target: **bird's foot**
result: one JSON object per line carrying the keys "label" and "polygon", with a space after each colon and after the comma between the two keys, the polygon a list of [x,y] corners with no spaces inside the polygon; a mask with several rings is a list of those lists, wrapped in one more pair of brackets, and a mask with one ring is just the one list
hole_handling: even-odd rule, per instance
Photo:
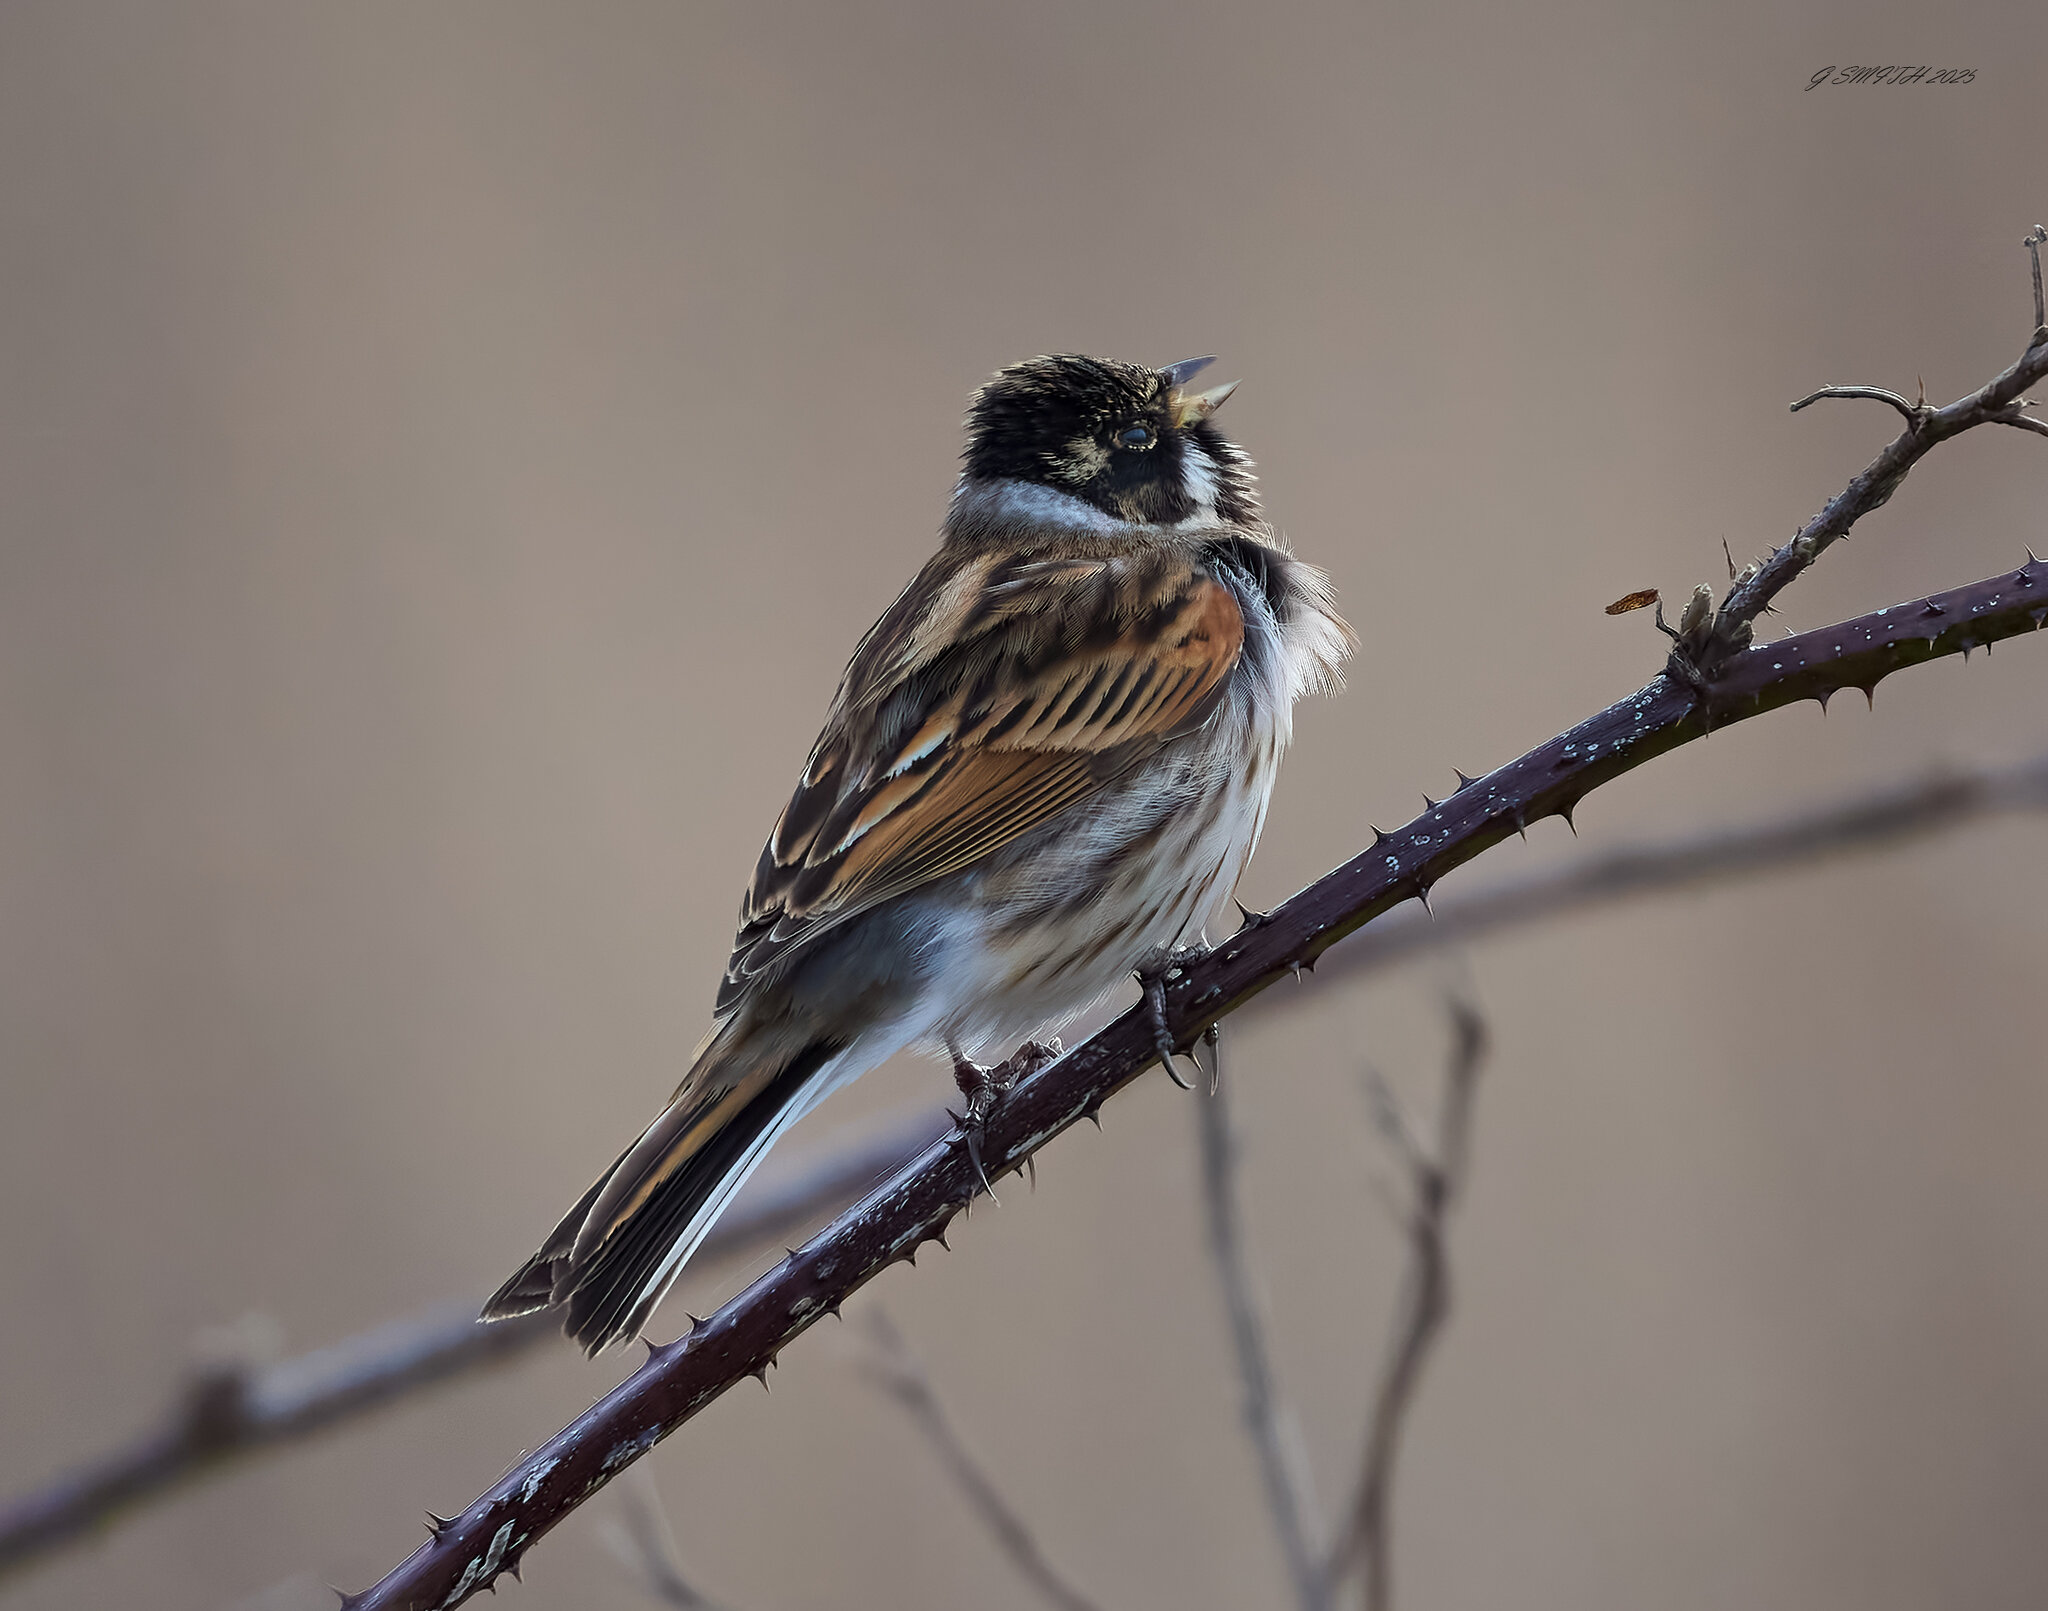
{"label": "bird's foot", "polygon": [[1164,984],[1171,975],[1211,954],[1211,947],[1200,945],[1175,949],[1161,954],[1139,967],[1135,972],[1147,1009],[1156,1049],[1163,1067],[1174,1084],[1183,1090],[1191,1091],[1196,1088],[1182,1076],[1177,1063],[1179,1051],[1167,1021]]}
{"label": "bird's foot", "polygon": [[1009,1059],[992,1067],[975,1063],[954,1048],[954,1078],[964,1098],[963,1111],[952,1116],[967,1144],[968,1154],[980,1183],[993,1201],[997,1201],[981,1158],[981,1144],[988,1122],[1017,1081],[1035,1073],[1061,1055],[1061,1043],[1056,1039],[1045,1042],[1028,1041]]}

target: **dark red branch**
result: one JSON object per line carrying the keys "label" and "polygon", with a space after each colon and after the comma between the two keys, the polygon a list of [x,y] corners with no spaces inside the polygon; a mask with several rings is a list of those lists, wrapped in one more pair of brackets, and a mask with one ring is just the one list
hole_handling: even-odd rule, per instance
{"label": "dark red branch", "polygon": [[[66,1544],[99,1537],[128,1511],[177,1491],[185,1482],[303,1439],[473,1370],[503,1363],[561,1335],[552,1316],[487,1327],[475,1321],[475,1302],[457,1300],[278,1362],[248,1368],[241,1414],[224,1428],[216,1416],[193,1417],[191,1401],[218,1391],[222,1367],[187,1385],[159,1428],[25,1496],[0,1504],[0,1576]],[[1594,905],[1886,845],[1909,837],[1958,827],[1998,811],[2048,809],[2048,755],[2012,767],[1946,771],[1906,785],[1855,795],[1784,817],[1652,843],[1616,846],[1597,855],[1472,892],[1433,910],[1397,912],[1353,937],[1314,977],[1325,991],[1414,955]],[[907,1160],[947,1127],[943,1115],[919,1115],[824,1154],[771,1163],[720,1222],[700,1259],[723,1247],[801,1230]],[[1247,1005],[1254,1012],[1278,998],[1262,997]]]}
{"label": "dark red branch", "polygon": [[[1735,654],[1704,695],[1667,676],[1460,791],[1307,888],[1171,979],[1166,996],[1169,1023],[1182,1044],[1265,988],[1307,966],[1337,941],[1529,823],[1569,812],[1588,791],[1703,733],[1807,697],[1823,699],[1845,687],[1869,689],[1893,670],[2035,630],[2048,620],[2048,564],[2036,562],[1978,583]],[[980,1185],[958,1137],[927,1148],[888,1182],[679,1341],[655,1348],[642,1368],[511,1472],[370,1590],[343,1602],[352,1611],[448,1611],[519,1563],[532,1543],[658,1441],[742,1378],[766,1375],[782,1348],[882,1270],[938,1240]],[[1133,1010],[1015,1088],[989,1121],[980,1148],[991,1177],[1012,1170],[1158,1060],[1145,1014]]]}

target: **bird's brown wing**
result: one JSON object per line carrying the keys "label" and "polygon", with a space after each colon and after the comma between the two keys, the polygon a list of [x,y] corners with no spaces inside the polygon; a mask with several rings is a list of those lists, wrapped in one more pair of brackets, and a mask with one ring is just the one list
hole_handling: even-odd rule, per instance
{"label": "bird's brown wing", "polygon": [[741,1003],[750,981],[795,949],[862,911],[972,865],[1094,792],[1165,743],[1207,720],[1243,647],[1244,621],[1232,592],[1176,548],[1092,556],[1014,559],[939,554],[862,643],[813,754],[758,863],[718,1006],[721,1015]]}
{"label": "bird's brown wing", "polygon": [[790,1046],[750,1037],[738,1010],[765,969],[859,912],[972,865],[1079,801],[1211,714],[1243,646],[1244,622],[1232,593],[1179,550],[1160,547],[1107,553],[1007,558],[943,549],[857,649],[825,729],[758,865],[719,1004],[720,1021],[667,1108],[489,1305],[492,1316],[563,1302],[571,1333],[593,1348],[638,1329],[675,1270],[819,1068],[844,1047],[829,1036]]}

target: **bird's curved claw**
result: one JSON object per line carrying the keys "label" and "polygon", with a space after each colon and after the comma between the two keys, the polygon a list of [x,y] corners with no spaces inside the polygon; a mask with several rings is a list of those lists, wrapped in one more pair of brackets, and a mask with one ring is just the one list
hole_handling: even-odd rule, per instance
{"label": "bird's curved claw", "polygon": [[1009,1060],[990,1068],[976,1063],[954,1048],[954,1078],[965,1099],[962,1112],[947,1110],[966,1142],[968,1154],[983,1191],[1000,1207],[981,1156],[981,1142],[988,1122],[1018,1080],[1034,1074],[1062,1054],[1060,1041],[1027,1041]]}
{"label": "bird's curved claw", "polygon": [[[1180,1073],[1177,1060],[1180,1054],[1168,1024],[1165,1003],[1165,979],[1176,969],[1208,953],[1206,948],[1191,948],[1171,955],[1154,967],[1141,968],[1137,973],[1146,1004],[1156,1050],[1162,1066],[1171,1080],[1179,1089],[1191,1092],[1197,1088]],[[1201,1073],[1199,1060],[1195,1059],[1197,1075]]]}

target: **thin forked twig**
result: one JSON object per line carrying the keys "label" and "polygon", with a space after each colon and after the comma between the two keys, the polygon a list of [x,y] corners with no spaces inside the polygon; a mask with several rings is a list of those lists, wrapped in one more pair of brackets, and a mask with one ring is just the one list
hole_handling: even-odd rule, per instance
{"label": "thin forked twig", "polygon": [[600,1536],[614,1556],[658,1604],[684,1611],[721,1611],[720,1605],[696,1589],[683,1574],[676,1540],[652,1473],[645,1465],[639,1465],[621,1483],[623,1491],[622,1517],[609,1520],[600,1528]]}
{"label": "thin forked twig", "polygon": [[1050,1563],[1033,1534],[959,1435],[923,1364],[884,1311],[876,1307],[867,1317],[866,1326],[875,1356],[864,1364],[865,1373],[906,1410],[935,1452],[960,1493],[1028,1583],[1057,1611],[1098,1611],[1097,1604],[1072,1587]]}
{"label": "thin forked twig", "polygon": [[2038,324],[2020,358],[1974,393],[1942,407],[1916,406],[1880,388],[1830,387],[1793,405],[1795,411],[1822,396],[1876,397],[1906,411],[1907,427],[1788,542],[1731,586],[1702,641],[1674,655],[1673,673],[1702,693],[1733,656],[1750,646],[1755,621],[1784,589],[1834,543],[1846,537],[1858,520],[1886,504],[1913,466],[1937,444],[1983,424],[2005,424],[2032,431],[2039,423],[2022,415],[2025,390],[2048,374],[2048,325]]}
{"label": "thin forked twig", "polygon": [[1433,1153],[1422,1148],[1382,1081],[1370,1087],[1376,1120],[1401,1157],[1409,1178],[1409,1196],[1403,1216],[1409,1254],[1391,1337],[1384,1358],[1367,1429],[1359,1483],[1346,1532],[1328,1564],[1328,1580],[1333,1592],[1355,1570],[1363,1578],[1365,1611],[1385,1611],[1391,1602],[1390,1496],[1402,1429],[1432,1345],[1449,1314],[1451,1294],[1446,1234],[1447,1218],[1462,1193],[1469,1168],[1472,1109],[1489,1042],[1484,1021],[1470,1001],[1454,996],[1449,1004],[1453,1033]]}
{"label": "thin forked twig", "polygon": [[1318,1546],[1323,1524],[1298,1424],[1278,1390],[1267,1343],[1258,1290],[1245,1239],[1238,1182],[1238,1138],[1232,1123],[1230,1085],[1220,1078],[1220,1049],[1212,1044],[1211,1056],[1219,1059],[1208,1097],[1198,1103],[1203,1193],[1209,1245],[1223,1293],[1240,1386],[1245,1427],[1256,1452],[1267,1505],[1300,1611],[1326,1611],[1331,1597]]}

